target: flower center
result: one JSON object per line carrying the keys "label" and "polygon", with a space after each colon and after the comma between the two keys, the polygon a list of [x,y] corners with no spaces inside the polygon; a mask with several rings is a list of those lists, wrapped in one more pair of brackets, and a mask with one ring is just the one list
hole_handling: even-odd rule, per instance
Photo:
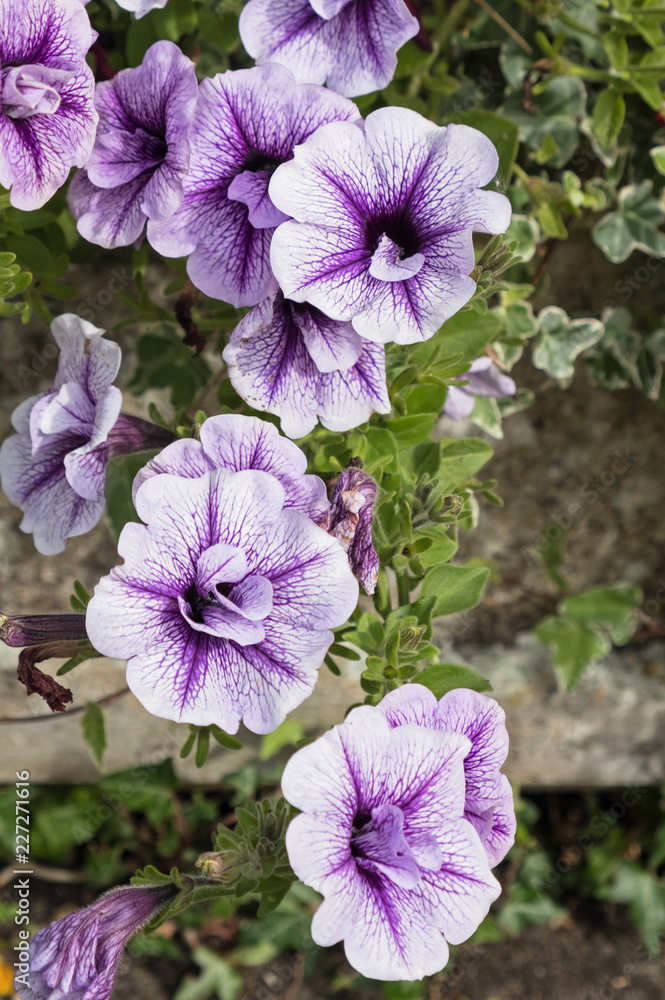
{"label": "flower center", "polygon": [[74,77],[74,72],[69,70],[61,70],[39,65],[29,65],[17,67],[7,67],[2,70],[2,107],[5,114],[15,119],[26,119],[38,114],[54,114],[58,110],[61,101],[60,92],[65,83]]}
{"label": "flower center", "polygon": [[241,548],[219,543],[210,547],[199,556],[195,580],[177,600],[181,615],[194,630],[234,641],[243,646],[254,644],[263,640],[266,634],[262,621],[269,616],[273,607],[273,586],[267,578],[249,572],[245,555]]}
{"label": "flower center", "polygon": [[399,807],[389,804],[385,804],[372,809],[370,819],[363,816],[356,817],[351,840],[351,854],[355,858],[357,867],[366,872],[374,872],[382,874],[401,887],[410,889],[420,881],[420,872],[412,851],[403,832],[404,814]]}

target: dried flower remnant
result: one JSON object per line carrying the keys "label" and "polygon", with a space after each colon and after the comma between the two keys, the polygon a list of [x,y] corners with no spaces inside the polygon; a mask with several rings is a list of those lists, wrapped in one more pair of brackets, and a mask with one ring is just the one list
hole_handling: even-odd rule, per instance
{"label": "dried flower remnant", "polygon": [[379,560],[372,541],[372,516],[378,490],[377,482],[362,471],[362,462],[356,458],[333,482],[330,487],[331,511],[323,525],[330,534],[337,539],[347,553],[352,571],[359,580],[368,594],[374,593],[378,578]]}

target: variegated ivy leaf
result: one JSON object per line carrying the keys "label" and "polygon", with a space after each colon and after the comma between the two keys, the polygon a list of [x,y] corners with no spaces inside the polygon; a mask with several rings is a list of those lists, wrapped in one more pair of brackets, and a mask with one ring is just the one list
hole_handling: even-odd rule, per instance
{"label": "variegated ivy leaf", "polygon": [[570,379],[574,373],[573,363],[580,353],[599,341],[603,334],[604,328],[601,321],[591,318],[584,318],[571,321],[565,311],[557,307],[548,307],[539,314],[539,330],[533,356],[533,365],[544,371],[553,378],[560,380]]}
{"label": "variegated ivy leaf", "polygon": [[648,254],[659,257],[665,256],[665,236],[658,228],[665,218],[665,212],[660,202],[652,196],[652,181],[644,181],[639,184],[626,186],[619,193],[617,210],[605,216],[593,229],[591,235],[594,242],[612,263],[619,263],[627,259],[634,250],[639,249]]}

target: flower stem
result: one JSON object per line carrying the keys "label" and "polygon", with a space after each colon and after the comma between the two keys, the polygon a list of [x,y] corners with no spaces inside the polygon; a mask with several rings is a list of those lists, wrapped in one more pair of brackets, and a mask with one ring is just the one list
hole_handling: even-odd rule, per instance
{"label": "flower stem", "polygon": [[411,583],[406,570],[396,573],[399,606],[401,607],[410,604],[410,597]]}

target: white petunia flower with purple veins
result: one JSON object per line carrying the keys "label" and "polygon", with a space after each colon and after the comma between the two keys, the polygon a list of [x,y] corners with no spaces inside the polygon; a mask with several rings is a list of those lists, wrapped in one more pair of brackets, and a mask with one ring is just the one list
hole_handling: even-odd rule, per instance
{"label": "white petunia flower with purple veins", "polygon": [[234,472],[250,469],[271,473],[281,484],[285,493],[285,505],[299,511],[318,524],[325,517],[330,508],[324,482],[316,475],[306,474],[307,464],[306,455],[293,442],[282,437],[275,426],[258,418],[235,414],[226,414],[208,418],[200,427],[200,439],[187,438],[178,440],[167,446],[138,473],[133,484],[134,500],[143,483],[154,476],[165,473],[186,478],[196,478],[216,469],[224,469]]}
{"label": "white petunia flower with purple veins", "polygon": [[51,331],[61,351],[56,377],[49,392],[28,398],[13,411],[12,424],[17,433],[6,439],[0,449],[0,476],[3,490],[11,502],[24,512],[20,530],[33,533],[35,546],[41,554],[51,555],[63,551],[68,538],[86,533],[101,519],[105,505],[104,494],[108,462],[111,457],[161,446],[174,436],[151,423],[120,413],[122,393],[113,383],[119,368],[121,353],[118,345],[105,339],[102,330],[73,314],[64,314],[53,321]]}
{"label": "white petunia flower with purple veins", "polygon": [[16,993],[20,1000],[106,1000],[110,997],[124,947],[129,938],[173,900],[180,890],[172,884],[143,887],[124,887],[107,891],[93,904],[53,922],[34,935],[29,944],[28,976],[17,976],[15,982]]}
{"label": "white petunia flower with purple veins", "polygon": [[509,743],[504,711],[493,699],[467,689],[456,689],[449,692],[438,701],[428,689],[416,683],[404,686],[390,693],[379,703],[378,708],[392,727],[417,725],[436,730],[461,733],[471,741],[471,748],[464,761],[466,788],[464,815],[480,836],[491,867],[499,863],[514,843],[516,822],[512,791],[509,781],[500,770],[507,756]]}
{"label": "white petunia flower with purple veins", "polygon": [[392,80],[397,64],[396,51],[419,31],[418,21],[409,11],[403,0],[250,0],[241,13],[239,25],[242,42],[248,52],[258,63],[275,62],[288,67],[299,82],[325,83],[333,90],[348,97],[352,97],[382,89]]}
{"label": "white petunia flower with purple veins", "polygon": [[23,210],[33,210],[42,206],[65,182],[72,166],[83,166],[91,153],[98,117],[93,105],[94,77],[85,60],[95,36],[85,9],[78,0],[0,0],[0,185],[10,190],[11,205]]}
{"label": "white petunia flower with purple veins", "polygon": [[294,158],[276,169],[268,191],[274,204],[292,219],[279,226],[272,240],[271,255],[272,268],[286,298],[309,303],[333,319],[350,322],[362,337],[378,343],[410,344],[428,339],[473,296],[476,285],[469,275],[474,266],[473,232],[502,233],[510,221],[510,205],[505,195],[481,189],[495,176],[499,160],[492,142],[479,131],[464,125],[437,126],[411,110],[389,106],[369,114],[363,128],[343,121],[325,125],[294,150]]}
{"label": "white petunia flower with purple veins", "polygon": [[514,395],[517,390],[514,380],[509,376],[502,374],[490,358],[485,356],[474,360],[468,372],[460,376],[461,379],[468,379],[469,384],[464,386],[449,386],[447,395],[443,410],[444,414],[455,420],[461,420],[470,416],[474,408],[476,395],[493,398],[500,398]]}
{"label": "white petunia flower with purple veins", "polygon": [[171,41],[158,41],[148,49],[141,66],[123,70],[110,80],[96,85],[95,100],[99,121],[94,147],[85,168],[77,173],[68,191],[68,204],[78,223],[79,232],[89,241],[109,249],[137,242],[154,221],[168,219],[180,205],[184,196],[183,181],[189,167],[190,148],[187,135],[196,104],[198,87],[193,63]]}
{"label": "white petunia flower with purple veins", "polygon": [[448,944],[461,944],[476,930],[500,892],[478,834],[464,815],[465,790],[464,759],[471,745],[466,736],[410,724],[392,728],[378,708],[365,706],[352,710],[344,722],[292,756],[285,768],[281,786],[286,799],[303,813],[291,822],[285,837],[289,860],[297,876],[325,897],[312,921],[312,936],[317,945],[330,946],[343,939],[348,962],[362,975],[380,980],[412,980],[441,971],[449,958]]}
{"label": "white petunia flower with purple veins", "polygon": [[141,484],[134,503],[145,525],[127,524],[120,535],[118,550],[125,563],[99,582],[87,610],[86,625],[90,640],[102,654],[129,660],[127,671],[128,686],[149,712],[157,716],[198,725],[215,724],[234,734],[242,720],[252,732],[264,734],[276,729],[290,712],[309,696],[316,682],[318,670],[333,639],[331,629],[345,622],[356,606],[358,587],[341,546],[302,512],[286,505],[285,487],[274,475],[253,469],[236,472],[220,468],[192,479],[160,473]]}
{"label": "white petunia flower with purple veins", "polygon": [[171,219],[152,223],[148,237],[154,248],[170,258],[188,255],[187,270],[192,282],[206,294],[237,306],[255,305],[267,297],[271,275],[269,246],[276,226],[289,217],[275,207],[268,193],[269,181],[276,167],[292,157],[293,149],[325,123],[335,121],[355,122],[361,118],[355,104],[324,88],[312,85],[297,85],[289,70],[275,64],[223,73],[200,83],[198,103],[189,134],[191,151],[189,172],[184,181],[185,198]]}
{"label": "white petunia flower with purple veins", "polygon": [[391,406],[386,383],[384,348],[360,337],[348,322],[341,323],[330,319],[314,307],[285,299],[274,281],[269,296],[240,321],[223,353],[234,390],[253,407],[279,416],[284,433],[293,438],[303,437],[314,429],[318,420],[331,431],[346,431],[367,421],[373,412],[390,413]]}

